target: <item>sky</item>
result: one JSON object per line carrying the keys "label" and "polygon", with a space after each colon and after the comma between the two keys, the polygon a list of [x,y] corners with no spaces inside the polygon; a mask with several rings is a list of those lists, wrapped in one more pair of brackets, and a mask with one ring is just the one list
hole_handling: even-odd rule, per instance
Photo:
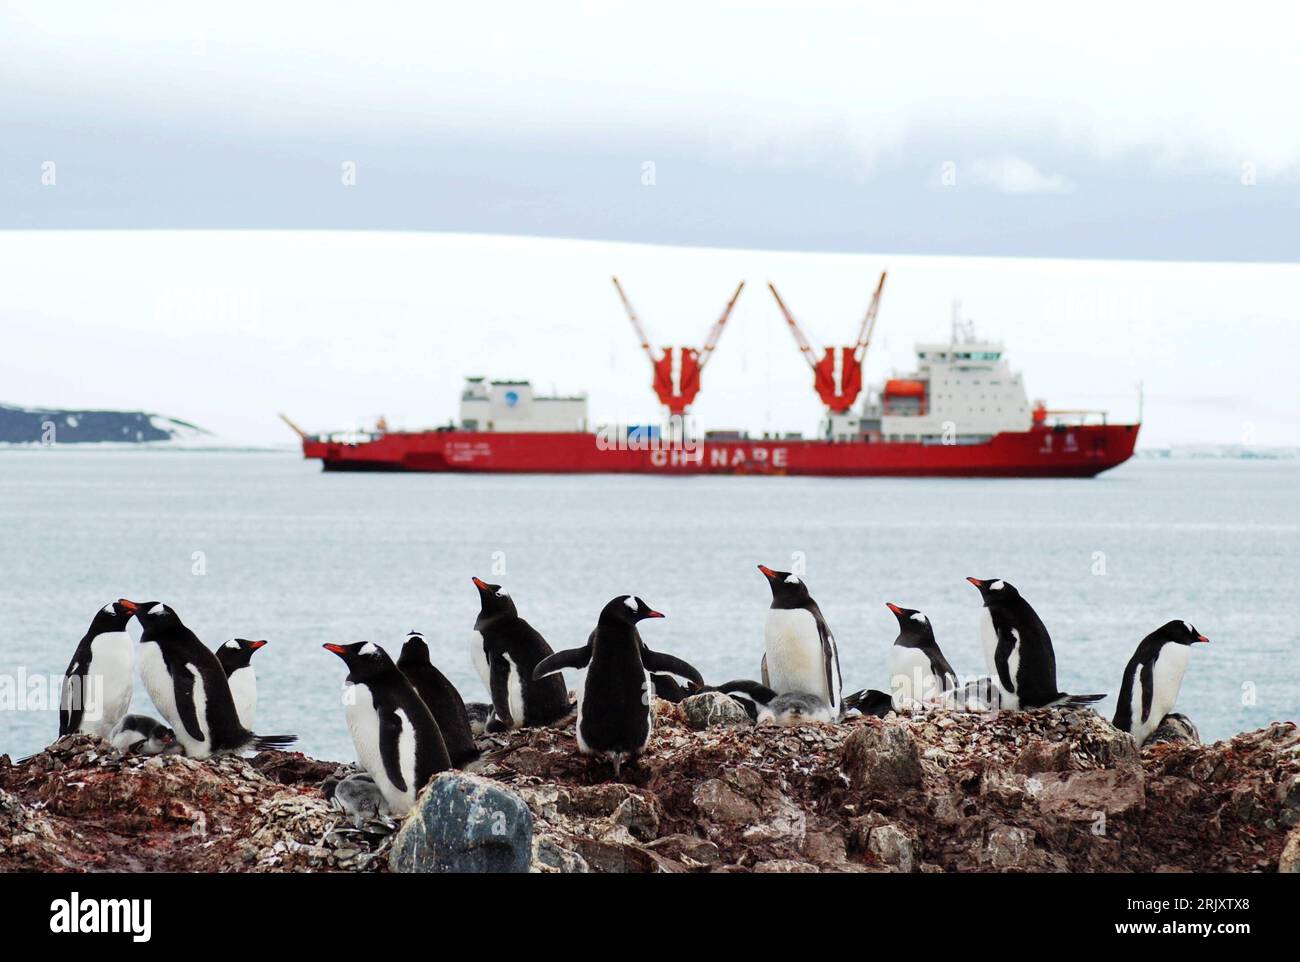
{"label": "sky", "polygon": [[949,255],[1175,260],[1292,261],[1300,254],[1300,126],[1292,122],[1300,69],[1294,48],[1298,14],[1286,4],[1095,3],[1073,9],[1048,4],[728,2],[372,3],[231,2],[217,5],[7,2],[0,4],[0,217],[1,228],[338,228],[520,234],[728,248]]}

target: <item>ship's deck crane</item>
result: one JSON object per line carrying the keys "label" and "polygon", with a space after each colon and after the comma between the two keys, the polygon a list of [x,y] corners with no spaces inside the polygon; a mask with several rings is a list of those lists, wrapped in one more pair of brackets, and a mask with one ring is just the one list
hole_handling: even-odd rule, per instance
{"label": "ship's deck crane", "polygon": [[712,356],[725,325],[744,286],[743,279],[738,285],[722,313],[710,330],[701,348],[664,346],[661,355],[657,357],[642,324],[616,276],[612,280],[640,342],[653,367],[653,387],[658,398],[674,416],[684,415],[697,396],[701,386],[701,374]]}
{"label": "ship's deck crane", "polygon": [[821,360],[815,359],[814,351],[806,335],[781,298],[773,284],[768,286],[789,327],[804,358],[814,375],[814,388],[829,410],[838,415],[847,412],[861,392],[863,362],[873,334],[887,272],[882,272],[869,306],[860,326],[856,343],[848,347],[826,347]]}

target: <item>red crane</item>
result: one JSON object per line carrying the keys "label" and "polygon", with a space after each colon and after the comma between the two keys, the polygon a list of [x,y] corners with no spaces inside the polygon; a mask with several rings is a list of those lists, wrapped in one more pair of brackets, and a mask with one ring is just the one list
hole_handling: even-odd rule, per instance
{"label": "red crane", "polygon": [[641,344],[653,367],[653,388],[660,401],[669,408],[670,415],[683,416],[700,391],[700,376],[712,355],[725,325],[744,286],[744,280],[740,282],[721,315],[709,331],[702,348],[664,346],[660,357],[656,356],[644,329],[617,277],[612,277],[613,282]]}
{"label": "red crane", "polygon": [[822,359],[816,360],[809,340],[781,298],[773,284],[768,285],[800,349],[814,376],[814,387],[821,399],[833,413],[841,414],[847,412],[859,395],[862,387],[862,366],[875,326],[887,272],[882,272],[870,304],[861,324],[856,343],[848,347],[826,347]]}

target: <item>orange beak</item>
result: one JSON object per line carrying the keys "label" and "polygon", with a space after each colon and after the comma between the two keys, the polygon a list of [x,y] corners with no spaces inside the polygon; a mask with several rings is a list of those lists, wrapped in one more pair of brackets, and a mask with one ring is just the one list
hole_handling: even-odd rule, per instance
{"label": "orange beak", "polygon": [[764,565],[760,564],[758,568],[767,578],[772,579],[776,577],[777,573],[773,570]]}
{"label": "orange beak", "polygon": [[123,598],[118,600],[118,604],[129,612],[134,614],[140,607],[137,603]]}
{"label": "orange beak", "polygon": [[255,651],[259,649],[267,644],[267,640],[258,640],[250,642],[250,648]]}
{"label": "orange beak", "polygon": [[483,581],[477,577],[473,577],[472,581],[476,587],[480,590],[488,590],[488,586],[486,582]]}
{"label": "orange beak", "polygon": [[344,646],[330,643],[326,643],[322,647],[326,650],[341,656],[346,654],[346,650]]}
{"label": "orange beak", "polygon": [[886,603],[886,607],[890,609],[895,615],[901,614],[903,609],[899,606],[893,603]]}
{"label": "orange beak", "polygon": [[978,588],[983,586],[984,582],[977,578],[971,577],[967,577],[967,581]]}
{"label": "orange beak", "polygon": [[646,618],[664,618],[666,617],[663,613],[656,611],[652,610],[646,614]]}
{"label": "orange beak", "polygon": [[1198,635],[1196,639],[1197,642],[1205,643],[1209,643],[1209,639],[1203,635]]}

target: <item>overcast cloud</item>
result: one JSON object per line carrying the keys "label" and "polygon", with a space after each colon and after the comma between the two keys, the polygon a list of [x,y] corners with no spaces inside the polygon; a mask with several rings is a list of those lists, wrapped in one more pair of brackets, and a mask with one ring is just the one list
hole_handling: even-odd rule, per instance
{"label": "overcast cloud", "polygon": [[1293,92],[1300,88],[1295,15],[1287,5],[1264,6],[969,4],[697,3],[226,3],[206,10],[177,4],[6,3],[0,13],[0,227],[335,227],[516,233],[755,248],[1160,259],[1293,260],[1299,255],[1300,129],[1293,121]]}

